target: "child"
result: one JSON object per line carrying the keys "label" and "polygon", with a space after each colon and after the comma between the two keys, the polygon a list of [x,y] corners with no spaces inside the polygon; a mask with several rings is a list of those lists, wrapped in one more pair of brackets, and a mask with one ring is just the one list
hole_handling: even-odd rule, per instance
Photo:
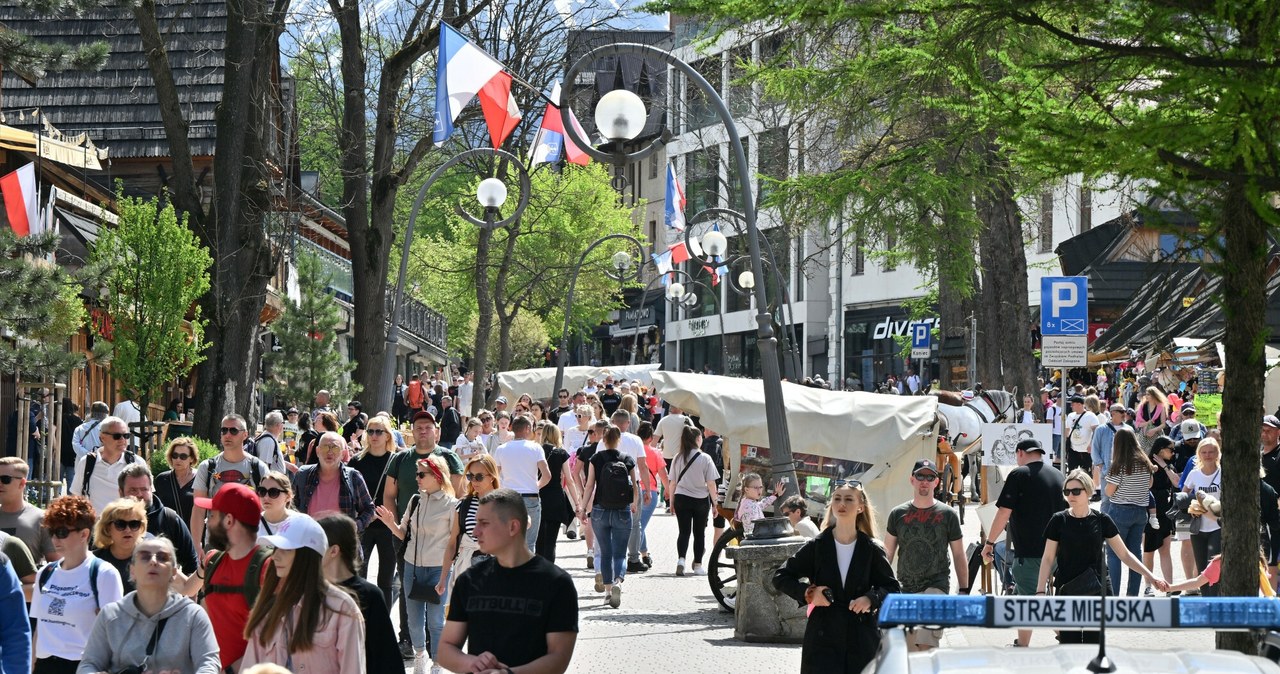
{"label": "child", "polygon": [[742,523],[744,531],[744,536],[749,536],[753,531],[755,521],[765,517],[764,509],[772,505],[777,498],[783,494],[783,484],[779,481],[774,490],[774,494],[763,498],[765,486],[760,474],[752,472],[744,475],[742,479],[742,495],[734,518]]}
{"label": "child", "polygon": [[[1169,586],[1169,593],[1202,588],[1205,584],[1216,585],[1219,581],[1221,570],[1221,555],[1216,555],[1210,561],[1203,572],[1195,578],[1186,580]],[[1265,558],[1259,558],[1259,592],[1262,597],[1275,597],[1276,593],[1270,585]]]}

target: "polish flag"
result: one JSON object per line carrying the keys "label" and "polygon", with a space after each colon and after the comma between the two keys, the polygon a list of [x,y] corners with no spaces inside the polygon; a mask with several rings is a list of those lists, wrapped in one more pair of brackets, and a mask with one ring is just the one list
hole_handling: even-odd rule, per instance
{"label": "polish flag", "polygon": [[480,101],[494,148],[500,148],[522,119],[522,115],[511,92],[512,76],[505,72],[500,72],[484,85],[479,94]]}
{"label": "polish flag", "polygon": [[3,196],[5,207],[9,222],[14,232],[21,237],[27,236],[34,231],[39,232],[41,228],[38,216],[38,201],[34,163],[29,163],[0,178],[0,192]]}
{"label": "polish flag", "polygon": [[684,241],[682,240],[670,246],[669,251],[672,255],[672,260],[673,264],[679,264],[691,259],[691,255]]}

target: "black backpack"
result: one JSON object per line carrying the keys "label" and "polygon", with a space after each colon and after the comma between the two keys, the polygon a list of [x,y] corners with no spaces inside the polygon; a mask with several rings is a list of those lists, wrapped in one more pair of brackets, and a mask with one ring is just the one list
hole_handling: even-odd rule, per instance
{"label": "black backpack", "polygon": [[[83,478],[81,495],[88,497],[90,488],[90,481],[98,461],[97,450],[86,455],[85,463],[83,471]],[[124,465],[129,465],[136,462],[138,457],[132,450],[124,450]]]}
{"label": "black backpack", "polygon": [[596,465],[603,467],[596,474],[596,491],[595,504],[606,509],[617,509],[628,508],[634,501],[635,492],[631,469],[627,465],[626,456],[615,449],[597,452],[596,456],[604,459]]}

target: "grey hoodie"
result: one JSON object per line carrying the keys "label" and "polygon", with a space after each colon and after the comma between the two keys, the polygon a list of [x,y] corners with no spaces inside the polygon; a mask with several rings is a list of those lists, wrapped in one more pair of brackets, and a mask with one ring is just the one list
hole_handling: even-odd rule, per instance
{"label": "grey hoodie", "polygon": [[146,657],[146,649],[157,623],[164,617],[168,620],[147,666],[148,671],[172,670],[186,674],[218,674],[220,670],[219,650],[210,620],[203,609],[186,597],[171,593],[163,609],[156,616],[148,617],[140,612],[135,603],[136,592],[130,592],[119,601],[103,607],[96,620],[76,674],[93,674],[99,672],[116,672],[127,667],[140,665]]}

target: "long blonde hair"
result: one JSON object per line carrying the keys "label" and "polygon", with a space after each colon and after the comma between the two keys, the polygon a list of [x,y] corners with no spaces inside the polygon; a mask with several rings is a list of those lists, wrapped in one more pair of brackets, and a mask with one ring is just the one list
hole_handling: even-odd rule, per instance
{"label": "long blonde hair", "polygon": [[[861,500],[863,509],[856,517],[855,523],[857,530],[872,538],[876,538],[875,521],[875,510],[868,496],[860,483],[845,483],[831,492],[833,496],[838,489],[847,488],[855,492]],[[834,526],[835,524],[832,506],[828,504],[822,520],[821,528],[825,530]]]}
{"label": "long blonde hair", "polygon": [[[495,490],[501,487],[497,464],[490,454],[482,453],[471,457],[467,462],[465,468],[465,472],[470,472],[470,467],[474,464],[479,463],[483,465],[493,481]],[[477,497],[474,484],[468,478],[467,485],[467,497]]]}

